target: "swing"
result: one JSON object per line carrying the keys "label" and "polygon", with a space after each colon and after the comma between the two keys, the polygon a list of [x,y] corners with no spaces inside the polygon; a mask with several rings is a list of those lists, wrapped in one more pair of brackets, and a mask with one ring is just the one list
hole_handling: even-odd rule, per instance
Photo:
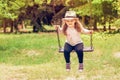
{"label": "swing", "polygon": [[[93,52],[94,50],[92,40],[92,34],[90,34],[90,47],[85,47],[83,48],[83,52]],[[63,53],[64,52],[64,48],[62,47],[61,47],[59,34],[58,29],[56,29],[57,37],[58,41],[59,53]],[[74,50],[73,51],[74,53]]]}

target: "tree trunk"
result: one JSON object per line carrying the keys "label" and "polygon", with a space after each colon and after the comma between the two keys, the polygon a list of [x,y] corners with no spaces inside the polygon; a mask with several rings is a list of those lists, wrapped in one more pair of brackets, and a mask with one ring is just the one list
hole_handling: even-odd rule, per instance
{"label": "tree trunk", "polygon": [[13,32],[13,21],[11,21],[10,24],[11,28],[10,32]]}
{"label": "tree trunk", "polygon": [[104,31],[108,30],[106,28],[106,16],[104,16],[104,22],[103,31]]}
{"label": "tree trunk", "polygon": [[97,22],[96,18],[94,19],[93,28],[94,30],[98,30],[97,27]]}
{"label": "tree trunk", "polygon": [[3,29],[5,34],[6,32],[6,26],[5,21],[7,20],[3,19]]}
{"label": "tree trunk", "polygon": [[106,29],[106,25],[103,26],[103,31],[104,31],[108,30]]}

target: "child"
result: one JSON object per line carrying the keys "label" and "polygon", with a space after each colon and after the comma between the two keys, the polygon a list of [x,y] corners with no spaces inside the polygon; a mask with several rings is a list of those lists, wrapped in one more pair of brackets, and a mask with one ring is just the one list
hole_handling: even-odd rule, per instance
{"label": "child", "polygon": [[61,28],[56,26],[56,28],[58,28],[59,30],[63,30],[62,31],[66,37],[66,41],[64,47],[64,56],[66,63],[66,70],[69,71],[70,71],[70,54],[72,51],[73,50],[77,53],[79,64],[78,70],[81,71],[83,71],[83,42],[80,37],[80,33],[91,34],[92,34],[93,31],[92,30],[88,30],[83,27],[79,20],[76,16],[76,13],[73,11],[67,11],[65,14],[65,16],[62,20],[62,29],[60,29]]}

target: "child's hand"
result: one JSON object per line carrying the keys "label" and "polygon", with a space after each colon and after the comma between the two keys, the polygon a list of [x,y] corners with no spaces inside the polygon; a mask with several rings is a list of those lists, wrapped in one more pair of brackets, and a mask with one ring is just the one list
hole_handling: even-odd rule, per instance
{"label": "child's hand", "polygon": [[75,18],[76,22],[79,22],[79,18]]}
{"label": "child's hand", "polygon": [[60,25],[54,25],[55,29],[58,30],[59,26]]}
{"label": "child's hand", "polygon": [[65,19],[63,17],[62,22],[62,24],[65,24]]}
{"label": "child's hand", "polygon": [[89,34],[93,34],[93,30],[89,30]]}

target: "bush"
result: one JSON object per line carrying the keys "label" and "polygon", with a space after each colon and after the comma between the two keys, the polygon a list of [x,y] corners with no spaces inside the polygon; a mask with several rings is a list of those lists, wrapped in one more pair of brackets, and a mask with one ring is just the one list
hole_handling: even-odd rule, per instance
{"label": "bush", "polygon": [[117,19],[114,23],[115,26],[119,28],[120,26],[120,19]]}
{"label": "bush", "polygon": [[120,32],[120,19],[117,19],[114,23],[114,24],[117,28],[117,32]]}

